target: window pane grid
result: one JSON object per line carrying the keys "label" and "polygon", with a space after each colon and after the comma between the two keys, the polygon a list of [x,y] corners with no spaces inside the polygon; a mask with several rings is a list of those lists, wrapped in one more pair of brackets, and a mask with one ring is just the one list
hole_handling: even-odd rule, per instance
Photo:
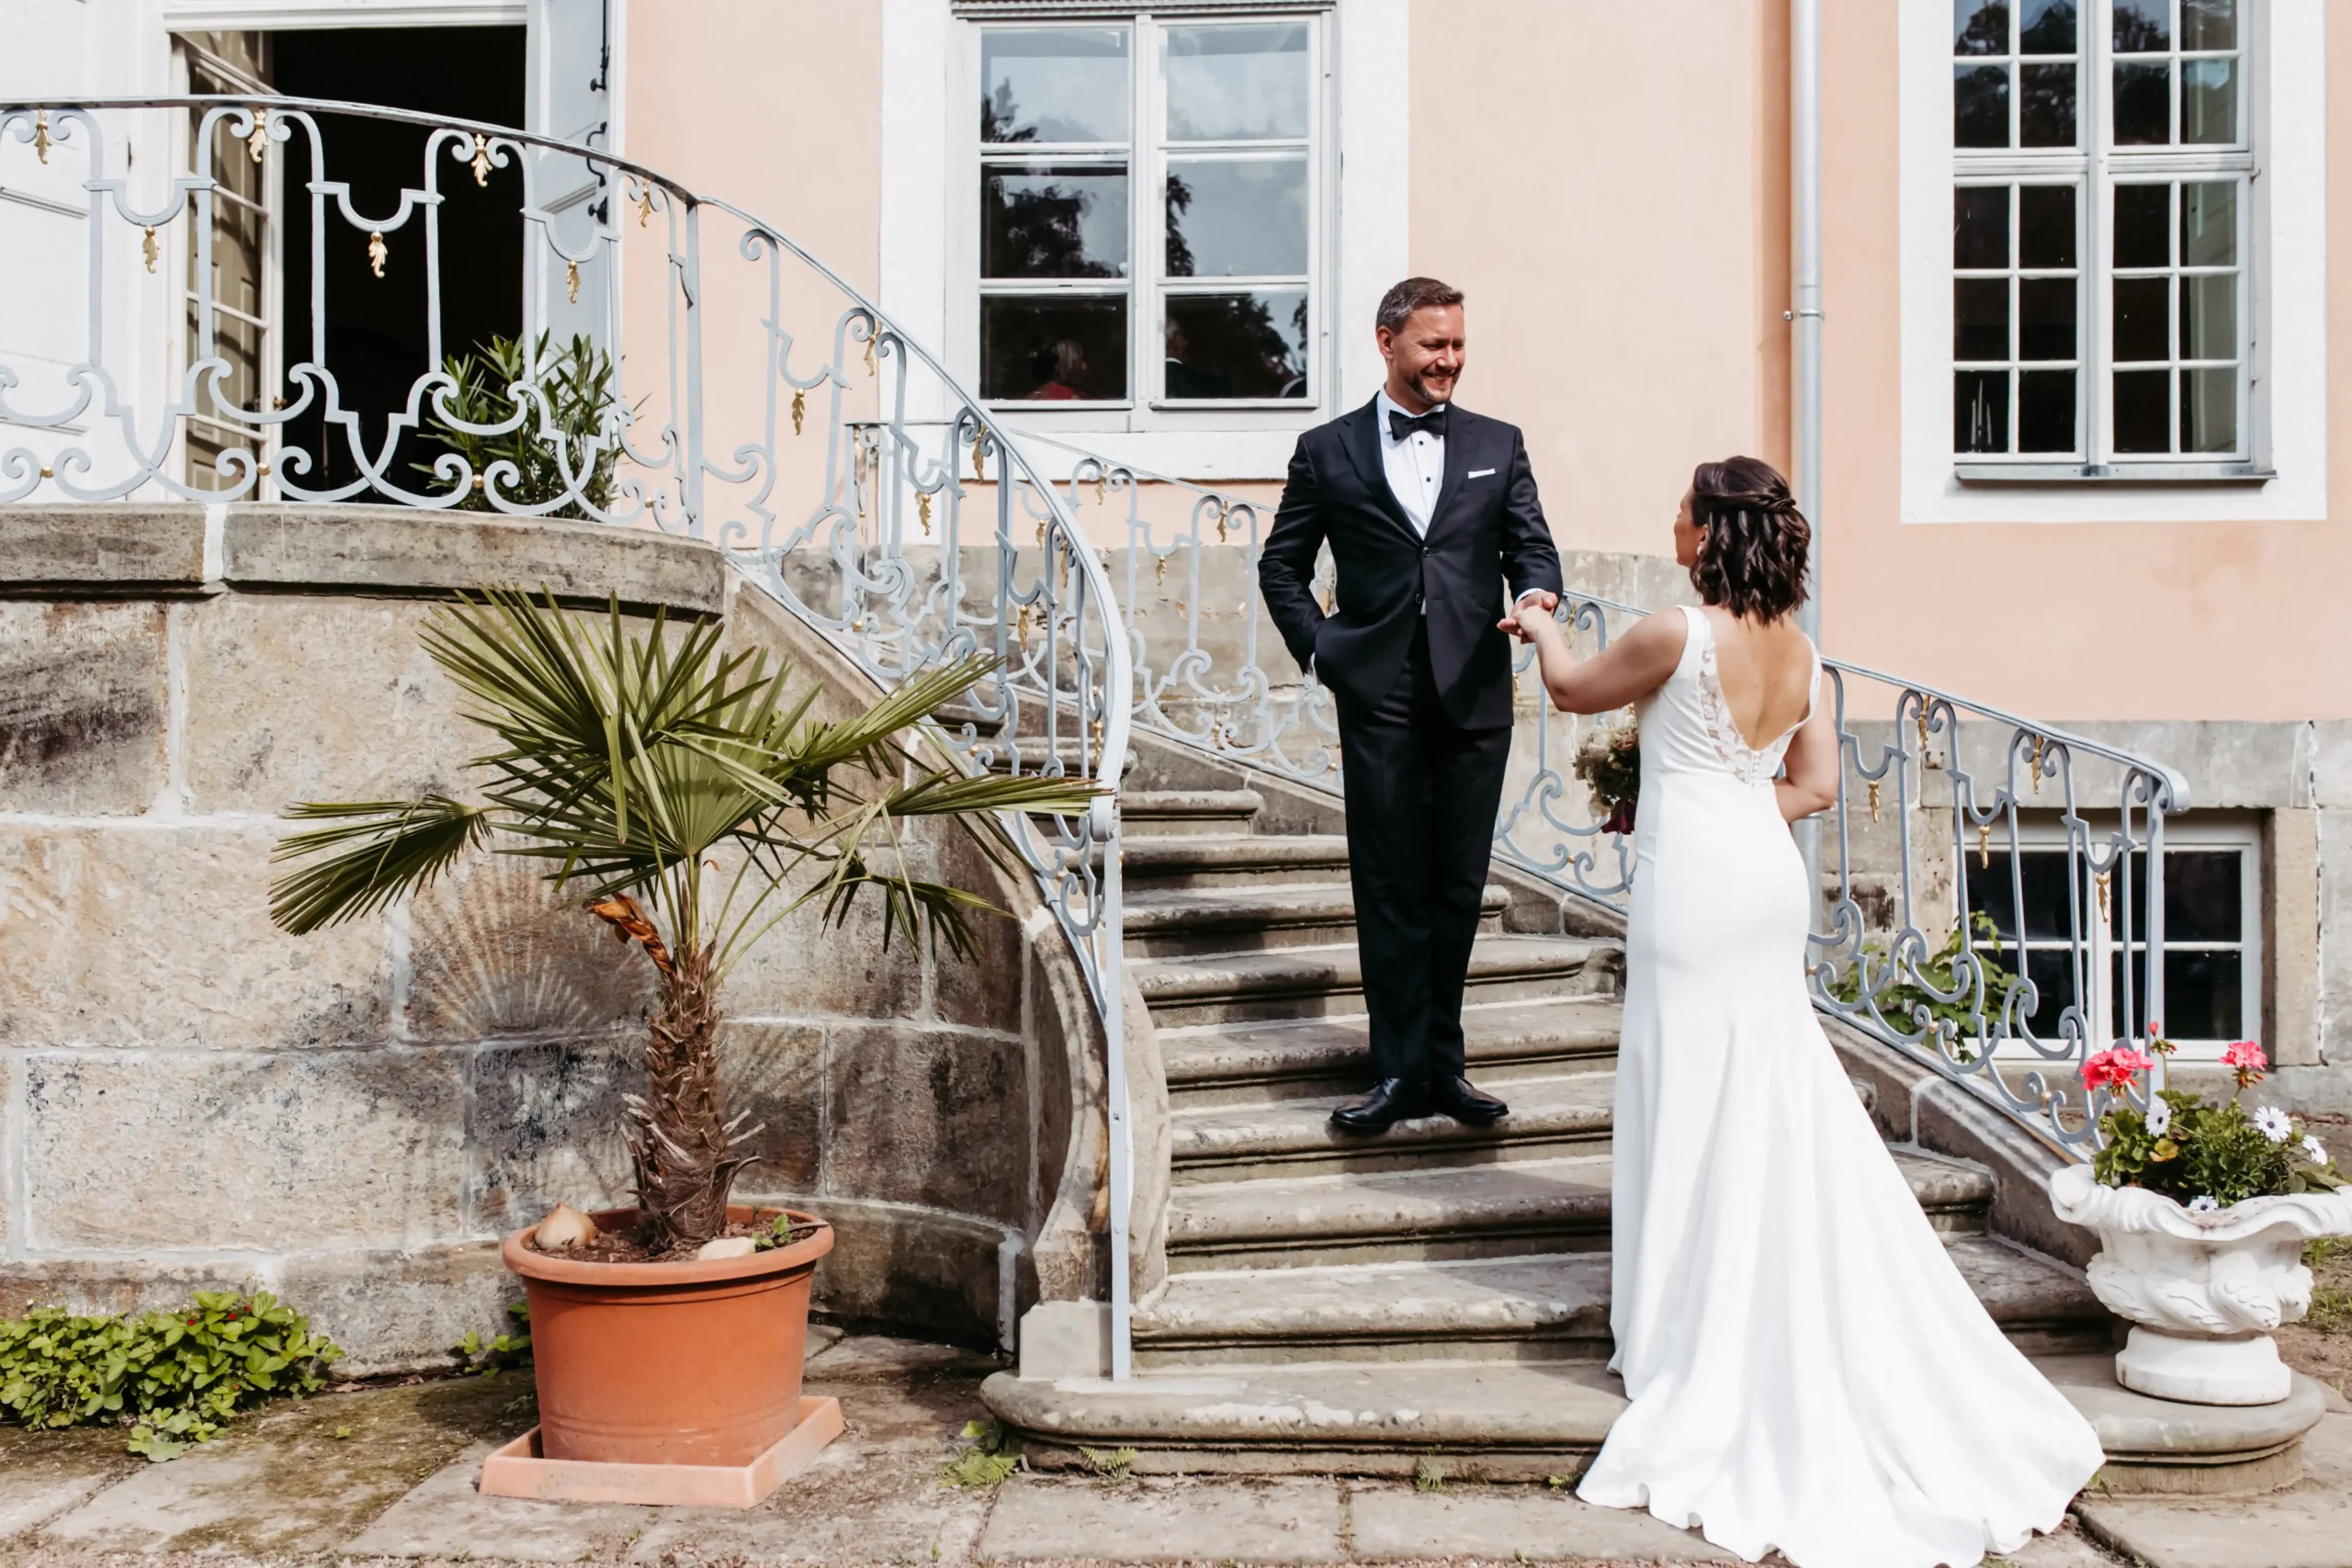
{"label": "window pane grid", "polygon": [[1955,450],[1973,453],[2075,455],[2079,451],[2080,275],[2081,233],[2079,187],[2071,184],[2005,182],[1956,187],[1953,254]]}
{"label": "window pane grid", "polygon": [[[2251,166],[2243,0],[1953,0],[1955,249],[1953,265],[1953,452],[1965,459],[2245,462],[2250,455],[2251,358],[2246,245]],[[2024,191],[2073,183],[2077,250],[2062,267],[2022,254]],[[2031,130],[2028,65],[2065,63],[2073,73],[2065,135]],[[2006,213],[1996,211],[1990,189],[2009,186]],[[2127,210],[2152,198],[2162,212]]]}
{"label": "window pane grid", "polygon": [[2120,175],[2114,188],[2110,355],[2114,366],[2111,445],[2119,457],[2181,456],[2232,458],[2242,452],[2244,375],[2242,218],[2245,203],[2244,183],[2234,177],[2129,180]]}
{"label": "window pane grid", "polygon": [[1308,398],[1317,175],[1313,19],[1292,17],[1073,24],[1015,24],[981,27],[979,323],[982,395],[993,401],[1150,403],[1293,401]]}
{"label": "window pane grid", "polygon": [[1129,319],[1133,288],[1134,28],[1119,26],[991,27],[981,30],[978,333],[982,394],[995,401],[1118,402],[1129,397]]}
{"label": "window pane grid", "polygon": [[2245,142],[2238,0],[2111,0],[2114,115],[2111,136],[2117,147],[2237,147]]}
{"label": "window pane grid", "polygon": [[1954,75],[1956,145],[1977,148],[2073,148],[2078,144],[2080,30],[2074,0],[1954,0]]}
{"label": "window pane grid", "polygon": [[1159,79],[1165,225],[1155,318],[1160,357],[1158,402],[1178,405],[1295,400],[1307,397],[1315,178],[1310,134],[1314,92],[1309,24],[1295,19],[1170,23],[1159,32]]}
{"label": "window pane grid", "polygon": [[[2168,1038],[2195,1043],[2222,1043],[2253,1033],[2257,995],[2259,892],[2253,878],[2253,845],[2234,837],[2165,847],[2165,1017],[2158,1021]],[[1972,950],[2037,984],[2039,1005],[2024,1024],[2036,1038],[2053,1038],[2064,1010],[2079,1003],[2077,969],[2090,963],[2087,945],[2096,897],[2086,877],[2069,888],[2067,851],[2054,843],[2028,843],[1986,863],[1967,853],[1963,869],[1968,907],[1993,918],[1998,937],[1973,939]],[[2120,1013],[2128,991],[2135,1008],[2145,998],[2149,949],[2144,929],[2145,851],[2132,855],[2131,880],[2135,900],[2128,924],[2118,897],[2107,920],[2113,946],[2110,991]]]}

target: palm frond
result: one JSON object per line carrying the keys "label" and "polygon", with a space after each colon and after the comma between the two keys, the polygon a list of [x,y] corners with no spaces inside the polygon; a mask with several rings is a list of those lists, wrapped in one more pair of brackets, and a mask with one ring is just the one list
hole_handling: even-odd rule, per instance
{"label": "palm frond", "polygon": [[273,881],[271,890],[271,918],[282,929],[298,935],[371,913],[404,893],[426,887],[461,855],[485,840],[492,821],[487,810],[436,794],[408,802],[298,803],[285,813],[289,820],[328,821],[334,825],[288,835],[272,851],[273,863],[320,858]]}
{"label": "palm frond", "polygon": [[899,818],[985,812],[1017,812],[1069,816],[1083,815],[1104,791],[1083,778],[985,774],[967,776],[940,771],[926,773],[884,795],[882,805],[887,815]]}
{"label": "palm frond", "polygon": [[820,773],[855,760],[873,774],[887,772],[899,754],[893,738],[954,700],[997,668],[1000,662],[994,655],[978,654],[912,675],[854,718],[806,729],[783,761],[795,772]]}
{"label": "palm frond", "polygon": [[956,958],[967,961],[978,955],[969,915],[1004,912],[979,895],[932,881],[898,876],[861,868],[833,883],[824,917],[828,926],[839,926],[845,919],[859,892],[867,886],[876,889],[883,900],[883,944],[887,952],[895,933],[918,941],[924,928]]}

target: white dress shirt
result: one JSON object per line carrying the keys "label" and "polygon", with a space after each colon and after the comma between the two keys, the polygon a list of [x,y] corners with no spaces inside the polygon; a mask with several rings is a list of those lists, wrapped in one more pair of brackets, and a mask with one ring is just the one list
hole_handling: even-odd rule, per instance
{"label": "white dress shirt", "polygon": [[[1411,417],[1383,388],[1376,394],[1374,413],[1386,480],[1417,533],[1426,537],[1442,483],[1446,452],[1444,436],[1416,429],[1400,439],[1392,433],[1390,411]],[[1531,589],[1520,594],[1515,604],[1543,591]]]}
{"label": "white dress shirt", "polygon": [[1410,431],[1401,441],[1392,432],[1390,413],[1411,416],[1382,389],[1376,395],[1374,414],[1387,482],[1416,531],[1426,537],[1442,481],[1445,463],[1445,438],[1424,430]]}

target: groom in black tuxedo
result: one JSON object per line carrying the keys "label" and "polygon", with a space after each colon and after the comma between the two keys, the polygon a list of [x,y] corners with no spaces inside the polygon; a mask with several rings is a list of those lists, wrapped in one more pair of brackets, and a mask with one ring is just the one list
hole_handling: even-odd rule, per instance
{"label": "groom in black tuxedo", "polygon": [[[1301,435],[1259,568],[1265,604],[1295,658],[1335,694],[1341,745],[1351,871],[1376,1087],[1334,1111],[1333,1125],[1351,1133],[1381,1133],[1402,1118],[1442,1111],[1472,1125],[1492,1125],[1509,1108],[1467,1082],[1461,1008],[1510,749],[1513,710],[1510,639],[1500,630],[1507,578],[1513,600],[1555,608],[1563,580],[1520,430],[1452,403],[1465,349],[1463,294],[1433,278],[1411,277],[1393,287],[1378,307],[1376,336],[1388,373],[1372,402]],[[1318,549],[1328,540],[1338,570],[1335,606],[1327,615],[1309,587]]]}

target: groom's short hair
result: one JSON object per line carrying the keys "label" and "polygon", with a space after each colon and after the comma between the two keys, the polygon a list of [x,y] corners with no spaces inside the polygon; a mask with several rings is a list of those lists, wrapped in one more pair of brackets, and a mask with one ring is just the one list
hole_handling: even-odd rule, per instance
{"label": "groom's short hair", "polygon": [[1396,283],[1383,297],[1376,313],[1376,324],[1392,332],[1400,332],[1414,311],[1424,307],[1449,307],[1462,304],[1465,299],[1462,291],[1434,277],[1413,276]]}

